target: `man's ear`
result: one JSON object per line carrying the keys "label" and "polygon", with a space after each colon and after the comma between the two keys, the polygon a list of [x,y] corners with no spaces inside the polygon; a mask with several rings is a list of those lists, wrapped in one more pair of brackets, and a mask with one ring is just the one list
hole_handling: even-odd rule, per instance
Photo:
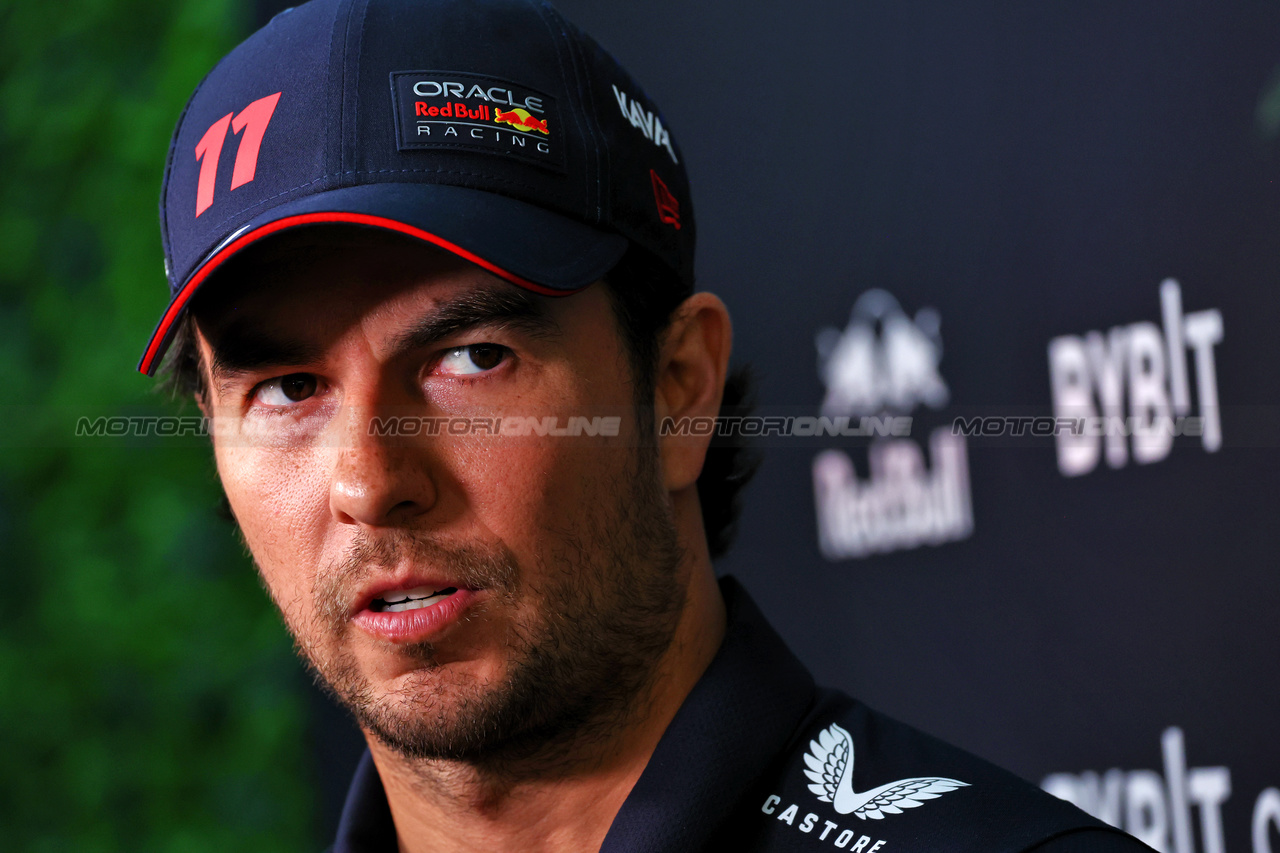
{"label": "man's ear", "polygon": [[199,409],[206,420],[211,420],[211,410],[208,405],[207,394],[198,390],[193,393],[193,397]]}
{"label": "man's ear", "polygon": [[[727,308],[716,295],[704,292],[692,295],[677,308],[674,319],[665,336],[655,376],[655,417],[666,488],[670,492],[681,491],[697,482],[712,435],[709,429],[681,429],[681,419],[698,419],[704,424],[714,420],[719,413],[732,345],[732,325]],[[662,427],[664,421],[675,424],[664,437]]]}

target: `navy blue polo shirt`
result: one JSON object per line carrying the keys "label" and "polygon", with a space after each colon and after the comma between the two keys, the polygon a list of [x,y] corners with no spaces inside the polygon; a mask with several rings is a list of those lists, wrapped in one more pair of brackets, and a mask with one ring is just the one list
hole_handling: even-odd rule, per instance
{"label": "navy blue polo shirt", "polygon": [[[723,645],[672,721],[607,834],[601,853],[689,853],[693,851],[756,851],[884,853],[1151,853],[1148,847],[1004,770],[874,711],[838,691],[817,687],[738,582],[728,577],[720,580],[729,615]],[[396,853],[395,829],[377,771],[367,751],[355,772],[332,853]]]}

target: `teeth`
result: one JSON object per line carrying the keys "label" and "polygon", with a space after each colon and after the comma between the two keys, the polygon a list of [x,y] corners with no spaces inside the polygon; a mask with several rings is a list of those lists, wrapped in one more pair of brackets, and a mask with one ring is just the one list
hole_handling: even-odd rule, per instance
{"label": "teeth", "polygon": [[400,612],[428,607],[446,599],[448,595],[443,593],[425,598],[421,598],[409,599],[393,603],[389,603],[384,607],[384,612]]}
{"label": "teeth", "polygon": [[381,599],[388,604],[399,603],[403,602],[411,598],[424,598],[431,597],[439,591],[430,587],[417,587],[406,590],[396,590],[388,592],[382,595]]}
{"label": "teeth", "polygon": [[372,610],[383,612],[400,612],[428,607],[443,600],[457,590],[453,586],[440,590],[430,587],[421,586],[412,589],[394,590],[384,594],[373,602]]}

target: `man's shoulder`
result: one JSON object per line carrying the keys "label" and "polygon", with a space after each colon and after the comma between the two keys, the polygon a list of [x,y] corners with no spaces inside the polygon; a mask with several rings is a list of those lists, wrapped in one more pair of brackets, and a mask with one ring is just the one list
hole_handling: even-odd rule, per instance
{"label": "man's shoulder", "polygon": [[[1142,845],[1009,772],[868,707],[838,691],[820,688],[810,709],[787,742],[717,833],[715,848],[754,851],[812,851],[831,849],[872,853],[944,851],[994,853],[1094,851],[1100,853],[1146,850]],[[1089,845],[1077,848],[1073,839]]]}

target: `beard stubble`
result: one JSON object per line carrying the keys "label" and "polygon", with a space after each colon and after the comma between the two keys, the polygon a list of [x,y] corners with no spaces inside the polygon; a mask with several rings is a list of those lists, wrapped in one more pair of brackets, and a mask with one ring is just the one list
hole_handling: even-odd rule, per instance
{"label": "beard stubble", "polygon": [[[583,509],[573,528],[558,531],[556,552],[538,554],[532,572],[521,567],[504,545],[445,544],[407,528],[375,536],[356,536],[343,560],[319,575],[312,591],[319,615],[309,631],[290,623],[299,651],[320,684],[353,714],[360,727],[406,759],[461,761],[505,775],[545,774],[572,760],[579,747],[601,740],[647,712],[646,699],[659,662],[671,643],[688,594],[679,572],[683,554],[658,470],[655,447],[640,441],[629,468],[601,488],[602,499]],[[448,567],[449,576],[466,587],[485,590],[510,614],[521,601],[537,616],[530,624],[506,624],[506,671],[496,683],[466,683],[440,678],[442,665],[432,643],[419,643],[398,649],[418,666],[398,690],[379,693],[364,675],[353,653],[342,644],[350,631],[345,609],[358,585],[377,569],[406,562]],[[488,619],[482,606],[466,618]]]}

